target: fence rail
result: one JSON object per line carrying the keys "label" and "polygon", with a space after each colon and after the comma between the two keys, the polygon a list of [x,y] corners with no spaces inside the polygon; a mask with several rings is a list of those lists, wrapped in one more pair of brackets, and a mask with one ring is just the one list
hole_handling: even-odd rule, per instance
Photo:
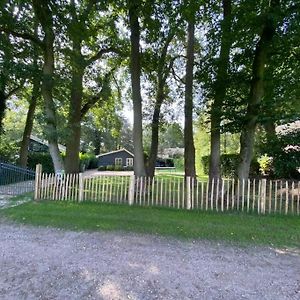
{"label": "fence rail", "polygon": [[0,194],[9,195],[15,195],[22,194],[26,192],[30,192],[34,190],[35,171],[19,167],[0,161]]}
{"label": "fence rail", "polygon": [[268,181],[264,179],[260,180],[254,179],[241,181],[230,179],[203,181],[188,177],[186,178],[172,176],[168,177],[156,177],[152,178],[146,177],[122,176],[108,176],[84,177],[83,174],[65,174],[61,175],[38,173],[36,177],[36,184],[35,197],[37,200],[86,201],[117,203],[122,203],[130,205],[153,206],[160,206],[181,209],[192,209],[218,211],[222,212],[231,210],[232,211],[255,212],[262,214],[270,213],[291,214],[300,214],[300,183],[292,181],[272,180]]}

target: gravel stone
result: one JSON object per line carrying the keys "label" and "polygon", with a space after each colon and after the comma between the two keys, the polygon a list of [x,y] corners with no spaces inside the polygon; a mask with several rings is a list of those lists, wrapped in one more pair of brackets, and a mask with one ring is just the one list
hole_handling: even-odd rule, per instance
{"label": "gravel stone", "polygon": [[102,299],[106,300],[129,299],[233,299],[300,299],[300,249],[281,249],[262,247],[237,247],[214,242],[202,241],[185,241],[148,235],[131,234],[119,232],[109,233],[101,232],[95,233],[77,232],[12,224],[0,219],[0,299]]}

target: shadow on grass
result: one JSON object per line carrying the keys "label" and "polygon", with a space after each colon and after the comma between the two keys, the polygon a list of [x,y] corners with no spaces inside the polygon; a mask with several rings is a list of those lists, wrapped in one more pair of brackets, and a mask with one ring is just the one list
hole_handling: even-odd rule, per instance
{"label": "shadow on grass", "polygon": [[202,239],[227,242],[242,245],[265,245],[281,247],[300,247],[300,216],[264,215],[236,213],[223,213],[181,210],[166,208],[132,206],[116,204],[86,202],[80,203],[47,201],[37,202],[32,201],[21,205],[3,210],[1,214],[14,221],[39,226],[50,226],[72,230],[95,231],[121,231],[152,234],[164,236],[170,236],[182,239]]}

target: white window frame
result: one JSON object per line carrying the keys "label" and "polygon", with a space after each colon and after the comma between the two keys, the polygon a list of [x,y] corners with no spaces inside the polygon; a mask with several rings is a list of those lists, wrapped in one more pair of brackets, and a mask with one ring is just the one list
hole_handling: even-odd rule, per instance
{"label": "white window frame", "polygon": [[133,166],[133,158],[126,158],[126,166]]}
{"label": "white window frame", "polygon": [[123,164],[123,159],[119,157],[116,157],[115,160],[115,165],[122,166]]}

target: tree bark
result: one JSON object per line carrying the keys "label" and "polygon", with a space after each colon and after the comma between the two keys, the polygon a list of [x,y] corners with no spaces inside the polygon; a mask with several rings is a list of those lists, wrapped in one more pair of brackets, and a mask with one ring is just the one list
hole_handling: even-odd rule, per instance
{"label": "tree bark", "polygon": [[69,110],[68,125],[68,129],[69,129],[66,147],[66,152],[65,165],[67,173],[79,173],[79,158],[80,148],[81,126],[81,115],[83,92],[83,77],[85,69],[84,59],[81,53],[81,40],[75,37],[77,36],[72,36],[73,46],[73,53],[71,90],[70,106]]}
{"label": "tree bark", "polygon": [[[38,52],[37,45],[32,41],[33,51],[33,70],[32,87],[32,91],[31,98],[29,102],[29,108],[27,114],[25,126],[21,143],[19,155],[19,165],[25,168],[27,167],[28,155],[28,151],[30,140],[30,136],[32,132],[33,124],[34,120],[34,116],[40,92],[41,79],[40,81],[41,75],[40,70],[38,64]],[[34,35],[37,39],[37,35],[38,25],[37,20],[35,20],[35,26]]]}
{"label": "tree bark", "polygon": [[6,96],[3,90],[0,90],[0,135],[3,129],[3,121],[5,113],[6,107]]}
{"label": "tree bark", "polygon": [[194,49],[195,37],[194,33],[195,29],[195,12],[188,22],[187,51],[186,73],[185,80],[185,105],[184,110],[185,114],[184,137],[184,143],[185,149],[184,154],[185,172],[185,176],[196,177],[195,164],[195,151],[193,133],[193,77],[194,55]]}
{"label": "tree bark", "polygon": [[222,32],[220,54],[218,64],[217,74],[216,79],[214,90],[215,95],[211,110],[211,129],[210,152],[209,175],[209,179],[217,179],[221,177],[220,168],[220,140],[221,136],[220,129],[222,113],[222,107],[226,93],[226,89],[228,82],[228,76],[227,72],[229,63],[229,58],[232,41],[230,37],[231,23],[231,0],[223,0],[223,19],[221,27]]}
{"label": "tree bark", "polygon": [[262,100],[264,92],[264,88],[263,83],[264,79],[265,67],[268,60],[268,56],[272,40],[275,33],[275,26],[272,13],[276,12],[279,4],[279,0],[272,0],[270,6],[270,10],[265,20],[260,38],[256,46],[252,68],[252,77],[245,121],[241,132],[239,162],[237,169],[237,175],[240,180],[249,178],[250,166],[253,154],[254,141],[256,125],[259,113],[259,106]]}
{"label": "tree bark", "polygon": [[133,111],[134,115],[133,126],[133,133],[134,155],[134,172],[135,176],[146,176],[145,167],[143,146],[142,127],[142,102],[141,91],[140,78],[141,74],[140,57],[140,48],[139,44],[140,40],[140,28],[138,19],[139,7],[140,3],[138,2],[140,1],[130,0],[128,1],[129,11],[129,20],[131,36],[130,37],[131,44],[130,65],[131,81],[132,89]]}
{"label": "tree bark", "polygon": [[154,176],[158,150],[159,132],[160,113],[162,104],[165,99],[165,94],[164,92],[167,78],[169,74],[170,70],[170,66],[166,66],[166,59],[169,46],[174,36],[174,31],[175,30],[171,29],[162,48],[158,61],[157,76],[157,87],[155,103],[151,126],[151,142],[150,153],[148,161],[147,170],[147,176],[152,177]]}
{"label": "tree bark", "polygon": [[31,98],[29,105],[29,108],[27,114],[25,126],[22,139],[21,144],[20,150],[19,165],[23,167],[27,167],[28,155],[28,151],[30,140],[30,136],[32,131],[34,118],[35,110],[36,108],[40,90],[40,79],[38,70],[35,70],[36,73],[34,77],[33,84],[33,88]]}
{"label": "tree bark", "polygon": [[151,129],[151,144],[150,153],[148,161],[147,172],[147,176],[152,177],[154,176],[157,156],[158,150],[159,130],[160,112],[162,103],[164,98],[163,95],[163,89],[162,91],[160,87],[159,89],[156,101],[152,118]]}
{"label": "tree bark", "polygon": [[51,155],[55,171],[56,172],[60,171],[64,169],[63,161],[58,147],[57,120],[56,113],[56,108],[53,99],[52,91],[53,89],[54,61],[54,37],[53,26],[52,13],[49,7],[49,1],[43,1],[33,0],[33,5],[36,16],[40,23],[44,32],[43,49],[44,65],[43,63],[42,75],[43,73],[41,90],[45,105],[46,129],[46,135],[48,140],[49,148],[50,155]]}

